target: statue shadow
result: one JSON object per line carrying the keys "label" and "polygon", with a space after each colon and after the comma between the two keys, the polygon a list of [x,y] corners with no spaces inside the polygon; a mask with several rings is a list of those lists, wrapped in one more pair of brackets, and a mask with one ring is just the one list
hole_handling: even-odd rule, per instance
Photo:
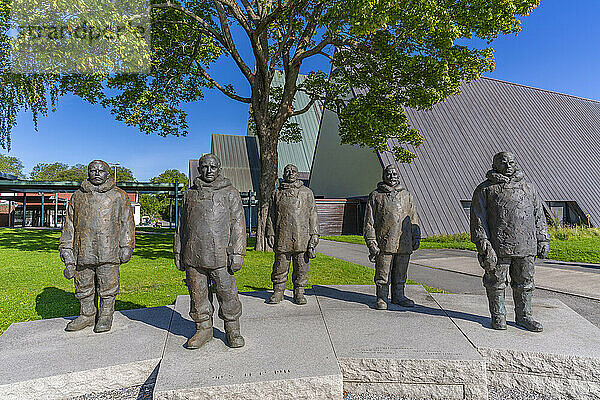
{"label": "statue shadow", "polygon": [[[35,309],[37,314],[44,319],[64,317],[63,318],[72,319],[80,313],[80,305],[79,301],[75,296],[73,292],[69,292],[55,287],[46,287],[36,296],[35,303]],[[114,309],[119,311],[145,308],[145,306],[133,302],[118,300],[117,298]]]}
{"label": "statue shadow", "polygon": [[[490,325],[490,317],[473,314],[439,308],[416,303],[414,307],[403,307],[389,302],[387,311],[398,312],[404,312],[417,313],[435,316],[444,316],[453,319],[461,319],[477,323],[488,329],[492,329]],[[374,305],[376,301],[376,294],[371,294],[342,290],[336,288],[314,285],[314,291],[317,296],[329,298],[346,302],[355,303],[363,305],[367,305],[370,309],[375,309]],[[509,323],[512,327],[515,324]],[[375,291],[374,285],[372,290]]]}
{"label": "statue shadow", "polygon": [[[239,295],[249,297],[257,298],[263,300],[265,304],[270,304],[268,302],[272,294],[272,288],[258,287],[250,286],[246,286],[253,290],[252,292],[239,292]],[[286,295],[284,291],[284,296],[283,301],[293,301],[293,296]],[[313,294],[312,289],[306,289],[306,295],[309,296]]]}

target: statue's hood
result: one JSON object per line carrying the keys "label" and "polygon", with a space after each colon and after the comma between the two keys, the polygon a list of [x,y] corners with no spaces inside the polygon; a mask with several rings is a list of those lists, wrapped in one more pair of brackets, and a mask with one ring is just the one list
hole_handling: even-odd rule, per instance
{"label": "statue's hood", "polygon": [[100,185],[94,185],[88,180],[83,181],[80,188],[83,192],[87,193],[95,191],[96,192],[104,193],[114,188],[116,185],[113,179],[109,178],[108,177],[107,181]]}

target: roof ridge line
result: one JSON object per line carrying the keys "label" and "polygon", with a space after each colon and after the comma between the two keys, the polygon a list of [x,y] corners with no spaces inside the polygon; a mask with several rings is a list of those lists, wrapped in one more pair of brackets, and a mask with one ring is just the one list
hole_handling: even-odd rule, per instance
{"label": "roof ridge line", "polygon": [[581,100],[584,100],[596,103],[600,103],[600,100],[597,100],[584,97],[565,93],[560,92],[552,90],[540,88],[519,83],[504,80],[490,77],[483,76],[479,79],[486,79],[513,85],[536,90],[549,93],[558,94],[564,96],[570,97]]}

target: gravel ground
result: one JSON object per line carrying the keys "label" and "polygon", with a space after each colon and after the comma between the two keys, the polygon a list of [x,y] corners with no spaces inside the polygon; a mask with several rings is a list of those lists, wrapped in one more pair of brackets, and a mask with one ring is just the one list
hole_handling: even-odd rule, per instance
{"label": "gravel ground", "polygon": [[[520,391],[515,389],[509,389],[493,386],[488,387],[489,393],[489,400],[562,400],[558,397],[554,397],[533,393]],[[349,394],[345,392],[344,395],[344,400],[415,400],[417,399],[393,395],[380,395],[372,393],[358,394]],[[424,398],[418,400],[429,400],[431,399]]]}
{"label": "gravel ground", "polygon": [[72,398],[69,400],[152,400],[154,385],[149,385],[137,386],[125,389],[109,391],[100,393],[92,393]]}

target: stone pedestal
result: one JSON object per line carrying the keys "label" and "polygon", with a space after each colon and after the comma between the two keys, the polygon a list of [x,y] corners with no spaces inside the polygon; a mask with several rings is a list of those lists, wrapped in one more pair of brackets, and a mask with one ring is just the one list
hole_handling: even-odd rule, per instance
{"label": "stone pedestal", "polygon": [[487,399],[487,390],[484,360],[433,299],[420,285],[406,286],[406,295],[417,303],[414,309],[391,305],[387,311],[373,310],[375,299],[375,286],[315,286],[314,288],[344,379],[344,390],[354,395],[369,392],[395,395],[413,399]]}
{"label": "stone pedestal", "polygon": [[[514,306],[512,301],[506,300],[508,327],[507,331],[498,331],[491,329],[486,296],[476,295],[455,295],[433,294],[434,298],[447,313],[487,361],[487,373],[490,386],[515,389],[527,394],[551,396],[560,399],[600,399],[600,330],[561,302],[556,300],[533,300],[533,316],[544,325],[544,331],[540,333],[532,333],[514,325]],[[510,297],[509,288],[506,297]]]}
{"label": "stone pedestal", "polygon": [[173,312],[171,307],[152,308],[115,312],[112,330],[106,333],[95,334],[91,327],[77,332],[64,332],[68,319],[60,318],[18,323],[12,324],[0,338],[0,357],[2,364],[0,371],[0,399],[6,400],[39,399],[68,399],[93,393],[97,394],[144,385],[152,380],[152,375],[161,359],[169,325]]}
{"label": "stone pedestal", "polygon": [[178,296],[172,324],[154,393],[154,400],[171,399],[227,399],[262,400],[275,399],[286,400],[343,399],[342,379],[315,296],[307,295],[308,304],[303,306],[292,304],[289,292],[282,303],[275,305],[264,304],[270,293],[264,292],[239,293],[243,306],[243,314],[241,320],[241,332],[245,339],[246,344],[243,348],[233,349],[226,346],[223,324],[214,311],[214,338],[200,349],[190,350],[183,347],[186,340],[193,335],[195,326],[189,317],[189,296]]}

